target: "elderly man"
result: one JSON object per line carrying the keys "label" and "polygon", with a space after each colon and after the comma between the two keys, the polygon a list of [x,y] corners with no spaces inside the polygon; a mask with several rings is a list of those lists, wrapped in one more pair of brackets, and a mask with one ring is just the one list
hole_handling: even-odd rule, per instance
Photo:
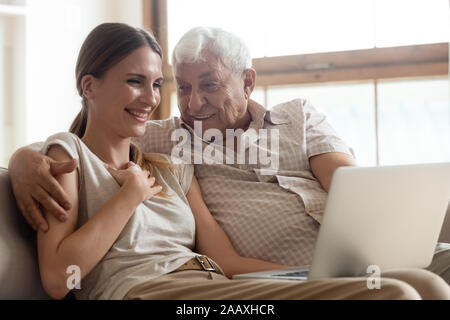
{"label": "elderly man", "polygon": [[[195,174],[200,184],[205,202],[216,219],[226,232],[237,251],[242,255],[287,265],[303,265],[311,263],[313,251],[333,173],[339,166],[355,166],[352,150],[340,139],[321,113],[317,112],[309,102],[298,99],[275,106],[269,111],[250,99],[256,81],[256,73],[252,66],[252,60],[246,45],[237,37],[220,29],[206,28],[196,28],[187,33],[176,46],[173,55],[173,63],[181,119],[173,118],[167,120],[148,122],[146,136],[136,142],[144,151],[171,154],[173,158],[180,157],[195,164]],[[52,176],[72,171],[75,163],[57,163],[29,148],[24,148],[16,153],[10,162],[10,169],[12,184],[19,206],[27,220],[34,228],[46,229],[47,225],[39,210],[39,204],[64,220],[66,196]],[[446,266],[444,273],[449,273]]]}

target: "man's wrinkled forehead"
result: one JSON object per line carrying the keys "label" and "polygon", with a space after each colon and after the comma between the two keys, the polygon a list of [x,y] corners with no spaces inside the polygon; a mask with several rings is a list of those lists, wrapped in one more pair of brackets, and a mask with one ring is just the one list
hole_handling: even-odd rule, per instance
{"label": "man's wrinkled forehead", "polygon": [[194,77],[199,80],[211,78],[223,77],[227,73],[231,71],[231,68],[229,67],[213,54],[208,54],[210,55],[206,56],[204,61],[195,62],[191,63],[187,62],[182,62],[178,63],[175,67],[175,74],[176,78],[182,80],[185,78],[189,78]]}

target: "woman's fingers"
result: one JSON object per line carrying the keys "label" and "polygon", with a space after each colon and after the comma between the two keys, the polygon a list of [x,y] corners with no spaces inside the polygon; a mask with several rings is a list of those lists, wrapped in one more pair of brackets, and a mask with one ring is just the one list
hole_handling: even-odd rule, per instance
{"label": "woman's fingers", "polygon": [[148,199],[149,199],[158,194],[163,190],[162,186],[158,185],[156,186],[155,186],[151,188],[150,187],[150,191]]}
{"label": "woman's fingers", "polygon": [[115,169],[111,167],[107,167],[106,169],[117,182],[120,186],[121,185],[123,184],[123,180],[121,171],[119,170],[115,170]]}
{"label": "woman's fingers", "polygon": [[130,162],[129,161],[125,167],[125,171],[126,170],[135,165],[135,163],[131,161]]}
{"label": "woman's fingers", "polygon": [[130,161],[129,166],[126,170],[131,170],[139,172],[142,171],[140,167],[140,166],[137,165],[132,162],[131,163]]}

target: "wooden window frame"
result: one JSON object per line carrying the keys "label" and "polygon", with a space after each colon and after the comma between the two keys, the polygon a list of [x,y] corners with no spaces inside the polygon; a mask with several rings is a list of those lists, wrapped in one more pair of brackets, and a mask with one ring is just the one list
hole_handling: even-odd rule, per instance
{"label": "wooden window frame", "polygon": [[[266,93],[269,86],[303,85],[309,84],[355,82],[372,80],[376,84],[381,80],[407,79],[448,76],[449,72],[448,66],[449,58],[449,43],[436,43],[421,45],[403,46],[334,52],[303,54],[286,56],[258,58],[254,59],[253,65],[257,72],[257,87],[263,87]],[[170,64],[168,48],[168,11],[167,0],[142,0],[144,11],[144,26],[153,31],[161,45],[165,54],[163,62],[163,70],[165,81],[162,92],[162,99],[160,108],[154,119],[165,119],[170,117],[171,107],[171,95],[176,89]]]}

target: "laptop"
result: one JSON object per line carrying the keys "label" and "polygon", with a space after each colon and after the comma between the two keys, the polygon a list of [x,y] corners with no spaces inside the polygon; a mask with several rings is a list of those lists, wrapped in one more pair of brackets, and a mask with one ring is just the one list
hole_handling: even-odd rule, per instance
{"label": "laptop", "polygon": [[332,180],[321,226],[318,235],[311,266],[234,275],[232,279],[250,279],[255,278],[301,280],[311,280],[334,277],[368,276],[374,270],[380,271],[397,268],[425,268],[430,265],[449,203],[450,197],[450,163],[425,164],[376,167],[341,167],[336,170]]}

